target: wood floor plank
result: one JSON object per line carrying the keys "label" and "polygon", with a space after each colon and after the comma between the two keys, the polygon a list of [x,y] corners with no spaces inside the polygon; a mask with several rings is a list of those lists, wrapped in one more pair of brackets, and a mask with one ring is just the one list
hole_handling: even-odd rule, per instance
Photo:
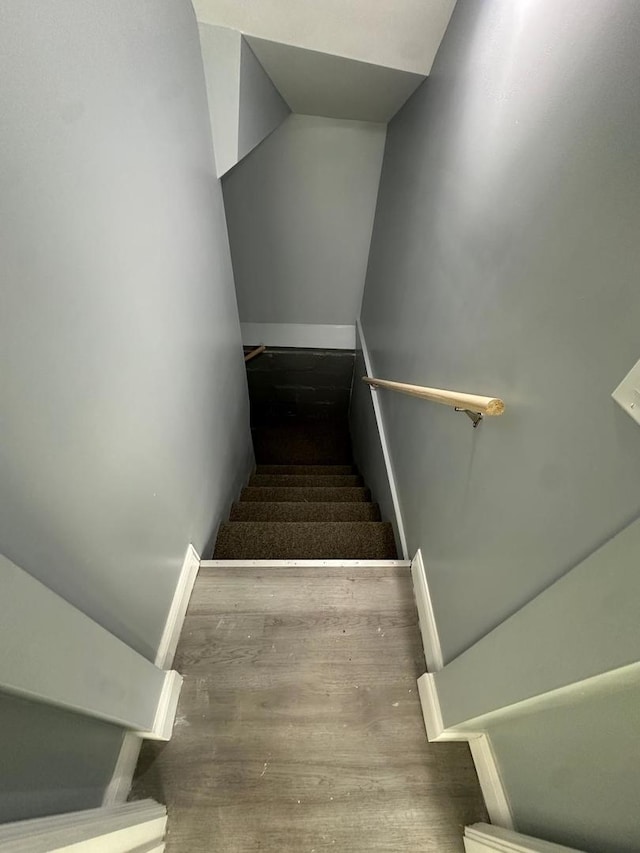
{"label": "wood floor plank", "polygon": [[416,684],[424,664],[410,577],[407,567],[342,569],[336,567],[204,569],[196,583],[174,665],[185,677],[173,738],[168,744],[145,743],[134,787],[134,798],[151,797],[167,804],[169,815],[168,853],[237,853],[332,850],[347,853],[402,853],[406,851],[463,851],[462,826],[487,819],[468,748],[464,743],[429,744],[425,737]]}

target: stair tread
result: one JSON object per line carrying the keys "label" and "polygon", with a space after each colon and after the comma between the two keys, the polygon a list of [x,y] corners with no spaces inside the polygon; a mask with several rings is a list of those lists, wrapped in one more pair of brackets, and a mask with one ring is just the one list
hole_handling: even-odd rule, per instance
{"label": "stair tread", "polygon": [[284,502],[247,501],[236,503],[232,506],[229,521],[236,521],[332,521],[337,522],[362,521],[381,521],[379,504],[363,502],[308,502],[296,501]]}
{"label": "stair tread", "polygon": [[220,528],[213,559],[395,559],[397,555],[391,523],[382,522],[275,522],[236,521],[223,523]]}
{"label": "stair tread", "polygon": [[358,474],[357,469],[352,465],[281,465],[259,464],[256,468],[256,474],[263,475],[277,475],[281,474],[285,475],[294,475],[298,474],[310,476],[311,475],[343,475]]}
{"label": "stair tread", "polygon": [[361,476],[352,474],[346,475],[321,475],[313,474],[309,475],[297,474],[255,474],[249,479],[248,487],[292,487],[296,488],[305,487],[315,488],[322,487],[333,487],[337,488],[362,486],[363,482]]}
{"label": "stair tread", "polygon": [[294,501],[317,502],[370,502],[370,490],[365,487],[297,487],[270,487],[248,486],[242,490],[240,498],[242,502],[249,501],[286,502]]}

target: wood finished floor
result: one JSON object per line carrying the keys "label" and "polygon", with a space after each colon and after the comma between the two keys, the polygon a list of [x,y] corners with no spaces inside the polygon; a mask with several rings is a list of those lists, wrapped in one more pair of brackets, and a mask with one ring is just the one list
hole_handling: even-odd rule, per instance
{"label": "wood finished floor", "polygon": [[323,568],[202,569],[195,586],[174,666],[185,677],[172,741],[144,744],[131,798],[152,797],[169,807],[168,853],[318,853],[329,850],[342,853],[463,852],[462,826],[487,819],[467,743],[427,743],[417,693],[416,679],[425,669],[408,568]]}

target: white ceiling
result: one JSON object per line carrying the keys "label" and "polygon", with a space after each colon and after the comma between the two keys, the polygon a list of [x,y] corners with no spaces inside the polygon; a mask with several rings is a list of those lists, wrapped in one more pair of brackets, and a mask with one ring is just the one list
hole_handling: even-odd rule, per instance
{"label": "white ceiling", "polygon": [[293,112],[311,115],[375,122],[388,122],[422,81],[424,76],[265,40],[247,36],[246,40],[262,66]]}
{"label": "white ceiling", "polygon": [[198,21],[228,27],[260,38],[423,75],[428,75],[456,0],[192,0]]}

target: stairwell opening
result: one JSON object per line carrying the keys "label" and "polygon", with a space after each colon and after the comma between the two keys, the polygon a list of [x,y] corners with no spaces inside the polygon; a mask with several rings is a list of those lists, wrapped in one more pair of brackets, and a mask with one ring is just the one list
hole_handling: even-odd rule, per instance
{"label": "stairwell opening", "polygon": [[397,559],[397,552],[391,524],[381,518],[380,509],[353,463],[348,415],[355,360],[355,351],[281,348],[269,350],[246,364],[251,408],[251,425],[257,468],[237,501],[232,507],[229,520],[220,526],[213,559],[236,560],[261,559]]}

